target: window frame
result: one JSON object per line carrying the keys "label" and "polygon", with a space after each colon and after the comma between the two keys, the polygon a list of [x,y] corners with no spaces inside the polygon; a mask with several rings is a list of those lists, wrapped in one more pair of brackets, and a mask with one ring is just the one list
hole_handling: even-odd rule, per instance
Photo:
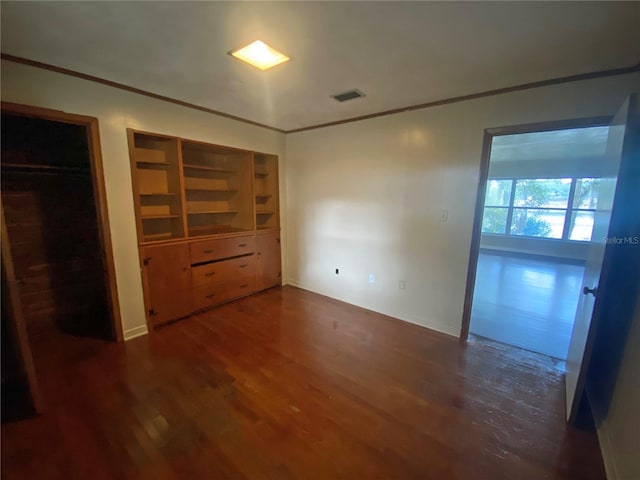
{"label": "window frame", "polygon": [[[481,231],[481,235],[490,235],[508,237],[531,238],[582,243],[587,243],[592,240],[577,240],[569,239],[572,219],[575,212],[592,212],[595,216],[596,208],[574,208],[575,195],[577,180],[596,177],[571,176],[571,177],[564,176],[559,178],[552,177],[543,179],[554,180],[568,177],[571,181],[566,208],[556,207],[534,206],[514,206],[516,186],[518,180],[536,180],[540,178],[509,177],[491,178],[487,178],[487,183],[491,181],[511,181],[510,197],[508,205],[493,205],[485,202],[483,206],[482,218],[483,220],[486,208],[498,208],[507,209],[507,215],[505,233],[485,232]],[[513,234],[511,231],[514,210],[551,210],[564,212],[564,220],[562,234],[560,238]]]}

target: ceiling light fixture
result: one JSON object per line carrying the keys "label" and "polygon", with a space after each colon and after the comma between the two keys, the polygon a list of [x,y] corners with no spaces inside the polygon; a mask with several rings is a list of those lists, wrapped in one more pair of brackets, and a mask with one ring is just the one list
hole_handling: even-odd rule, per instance
{"label": "ceiling light fixture", "polygon": [[262,70],[266,70],[288,61],[291,59],[282,53],[274,49],[260,40],[257,40],[252,43],[238,50],[230,52],[231,55]]}

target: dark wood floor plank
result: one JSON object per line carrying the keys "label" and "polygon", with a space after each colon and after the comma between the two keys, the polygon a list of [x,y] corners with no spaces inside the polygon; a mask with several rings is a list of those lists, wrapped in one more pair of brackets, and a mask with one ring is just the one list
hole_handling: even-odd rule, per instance
{"label": "dark wood floor plank", "polygon": [[480,339],[463,346],[454,338],[292,287],[266,291],[167,326],[146,337],[119,344],[62,335],[34,346],[34,354],[48,410],[39,418],[2,425],[2,478],[73,479],[77,478],[152,479],[436,479],[604,479],[604,472],[595,433],[574,430],[564,422],[562,363],[548,357]]}

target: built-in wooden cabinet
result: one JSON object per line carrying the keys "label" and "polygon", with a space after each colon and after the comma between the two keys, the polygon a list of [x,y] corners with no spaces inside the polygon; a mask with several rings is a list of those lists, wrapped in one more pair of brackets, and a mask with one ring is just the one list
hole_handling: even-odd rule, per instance
{"label": "built-in wooden cabinet", "polygon": [[160,325],[175,319],[184,317],[193,312],[191,270],[190,265],[189,246],[183,243],[177,244],[160,245],[143,247],[141,250],[144,273],[145,298],[148,318],[151,324]]}
{"label": "built-in wooden cabinet", "polygon": [[255,235],[249,235],[195,242],[190,244],[192,268],[193,298],[195,310],[200,310],[240,297],[256,292],[256,240]]}
{"label": "built-in wooden cabinet", "polygon": [[271,231],[262,233],[256,234],[256,248],[257,262],[256,274],[257,290],[263,290],[281,284],[281,262],[280,231]]}
{"label": "built-in wooden cabinet", "polygon": [[149,133],[129,130],[129,142],[141,264],[149,324],[156,326],[252,293],[281,284],[278,164],[278,156]]}

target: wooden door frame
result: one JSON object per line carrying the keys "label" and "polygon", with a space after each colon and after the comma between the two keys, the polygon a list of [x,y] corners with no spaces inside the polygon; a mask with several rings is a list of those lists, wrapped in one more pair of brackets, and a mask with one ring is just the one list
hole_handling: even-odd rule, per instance
{"label": "wooden door frame", "polygon": [[567,129],[600,126],[608,126],[613,116],[600,116],[593,117],[535,123],[484,129],[483,147],[480,166],[470,250],[461,327],[459,339],[463,343],[467,341],[469,334],[472,308],[480,246],[482,220],[484,209],[484,205],[490,162],[492,139],[497,136],[538,132]]}
{"label": "wooden door frame", "polygon": [[1,243],[0,252],[2,267],[2,282],[6,281],[6,294],[7,298],[2,299],[10,304],[9,311],[11,312],[7,320],[10,330],[10,334],[16,343],[16,353],[20,356],[19,360],[28,384],[32,406],[36,414],[41,414],[43,410],[43,403],[41,395],[25,322],[23,315],[21,299],[16,287],[20,283],[16,280],[11,246],[9,241],[5,219],[2,200],[0,197],[0,213]]}
{"label": "wooden door frame", "polygon": [[106,196],[106,190],[104,177],[98,118],[68,113],[61,111],[1,101],[1,109],[3,113],[76,125],[85,127],[88,141],[89,158],[91,171],[99,235],[105,271],[105,285],[107,292],[110,314],[112,336],[115,341],[120,342],[124,341],[117,288],[115,269]]}

